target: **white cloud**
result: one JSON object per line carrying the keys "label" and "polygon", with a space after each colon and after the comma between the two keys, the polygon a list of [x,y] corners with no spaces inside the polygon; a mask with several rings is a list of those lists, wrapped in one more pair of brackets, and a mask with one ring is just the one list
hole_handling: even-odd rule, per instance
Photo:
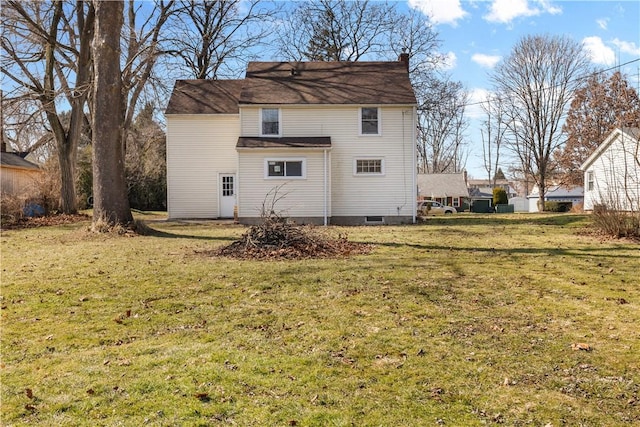
{"label": "white cloud", "polygon": [[603,65],[607,66],[615,64],[615,52],[610,47],[606,46],[600,37],[594,36],[587,37],[582,40],[583,45],[590,57],[592,62],[599,65]]}
{"label": "white cloud", "polygon": [[479,53],[472,55],[471,60],[483,67],[488,68],[494,68],[497,63],[503,58],[498,55],[488,55]]}
{"label": "white cloud", "polygon": [[543,13],[554,14],[558,14],[562,13],[562,8],[553,5],[550,1],[544,0],[539,0],[535,2],[538,7],[531,7],[528,0],[493,0],[489,13],[483,17],[490,22],[508,24],[515,19],[521,17],[537,16]]}
{"label": "white cloud", "polygon": [[640,46],[636,46],[635,42],[628,42],[620,40],[616,37],[612,42],[620,51],[620,52],[636,56],[640,56]]}
{"label": "white cloud", "polygon": [[463,18],[469,14],[464,10],[463,10],[459,0],[408,0],[409,7],[419,10],[424,14],[429,17],[430,22],[435,25],[442,24],[448,24],[454,27],[457,26],[457,21]]}
{"label": "white cloud", "polygon": [[603,30],[607,30],[608,26],[609,18],[601,18],[596,20],[597,25]]}
{"label": "white cloud", "polygon": [[485,113],[483,109],[481,104],[486,102],[492,94],[492,91],[482,88],[474,88],[469,91],[469,105],[465,110],[465,114],[470,118],[480,120],[485,117]]}
{"label": "white cloud", "polygon": [[451,70],[457,67],[457,57],[455,53],[451,51],[447,53],[442,56],[444,56],[444,60],[442,64],[439,68],[441,70]]}

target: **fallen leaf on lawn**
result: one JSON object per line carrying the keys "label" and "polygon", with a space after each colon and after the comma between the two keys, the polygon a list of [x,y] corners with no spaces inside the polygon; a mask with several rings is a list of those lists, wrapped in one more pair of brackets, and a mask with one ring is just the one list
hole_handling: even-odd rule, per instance
{"label": "fallen leaf on lawn", "polygon": [[575,343],[571,345],[572,350],[576,351],[581,350],[586,351],[590,351],[593,349],[592,348],[589,344],[585,343]]}
{"label": "fallen leaf on lawn", "polygon": [[85,392],[89,395],[94,395],[95,393],[96,392],[92,389],[89,389]]}
{"label": "fallen leaf on lawn", "polygon": [[25,389],[25,393],[27,397],[27,398],[31,399],[35,398],[34,397],[32,389],[28,388]]}
{"label": "fallen leaf on lawn", "polygon": [[202,402],[208,402],[211,400],[208,394],[208,393],[203,392],[201,393],[197,393],[193,396]]}

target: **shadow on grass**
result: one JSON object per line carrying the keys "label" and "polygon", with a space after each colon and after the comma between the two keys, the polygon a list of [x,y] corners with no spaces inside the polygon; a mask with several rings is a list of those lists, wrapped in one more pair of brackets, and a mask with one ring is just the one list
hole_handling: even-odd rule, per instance
{"label": "shadow on grass", "polygon": [[[388,242],[375,242],[374,245],[384,247],[398,248],[407,247],[424,251],[443,251],[466,253],[489,253],[499,255],[536,255],[586,257],[603,256],[612,258],[633,259],[638,259],[638,254],[626,253],[628,254],[616,254],[616,252],[629,251],[636,248],[603,247],[567,248],[539,248],[531,247],[511,248],[489,247],[477,247],[473,248],[449,246],[445,246],[433,244],[402,243]],[[370,242],[358,242],[361,243],[372,243]]]}
{"label": "shadow on grass", "polygon": [[149,226],[148,222],[142,220],[142,230],[140,232],[142,235],[161,238],[176,239],[180,238],[181,239],[208,240],[206,241],[229,241],[229,242],[237,240],[239,238],[232,236],[210,236],[189,234],[185,234],[173,232],[164,231],[153,228]]}
{"label": "shadow on grass", "polygon": [[427,218],[418,225],[432,224],[437,225],[446,225],[450,224],[461,225],[539,225],[565,226],[575,224],[584,223],[585,225],[589,222],[590,216],[586,214],[570,214],[566,213],[558,214],[551,213],[537,214],[519,213],[521,214],[485,214],[463,213],[463,214],[437,218],[431,217]]}

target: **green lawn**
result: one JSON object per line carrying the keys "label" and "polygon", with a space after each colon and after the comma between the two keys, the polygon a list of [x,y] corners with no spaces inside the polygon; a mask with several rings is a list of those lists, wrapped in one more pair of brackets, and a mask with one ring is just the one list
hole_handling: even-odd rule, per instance
{"label": "green lawn", "polygon": [[[1,232],[2,264],[2,425],[206,426],[211,425],[265,426],[468,426],[501,424],[515,426],[628,426],[640,424],[640,244],[602,239],[584,232],[590,218],[579,215],[458,215],[411,226],[335,228],[335,233],[348,233],[349,240],[375,244],[372,253],[349,258],[294,261],[242,261],[208,256],[212,249],[231,242],[243,233],[244,227],[211,223],[148,222],[157,232],[150,236],[114,236],[89,233],[89,222]],[[590,351],[571,349],[577,342],[589,345]]]}

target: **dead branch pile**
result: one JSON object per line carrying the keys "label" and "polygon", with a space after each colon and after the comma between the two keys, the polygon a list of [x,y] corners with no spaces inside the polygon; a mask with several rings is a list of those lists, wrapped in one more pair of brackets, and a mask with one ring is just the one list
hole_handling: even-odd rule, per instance
{"label": "dead branch pile", "polygon": [[370,245],[348,241],[346,235],[340,235],[336,238],[331,236],[327,230],[321,230],[312,226],[303,226],[292,223],[283,218],[276,216],[265,217],[259,225],[251,226],[247,232],[238,240],[218,250],[218,255],[227,256],[242,259],[298,259],[344,257],[352,255],[368,253],[371,249]]}

